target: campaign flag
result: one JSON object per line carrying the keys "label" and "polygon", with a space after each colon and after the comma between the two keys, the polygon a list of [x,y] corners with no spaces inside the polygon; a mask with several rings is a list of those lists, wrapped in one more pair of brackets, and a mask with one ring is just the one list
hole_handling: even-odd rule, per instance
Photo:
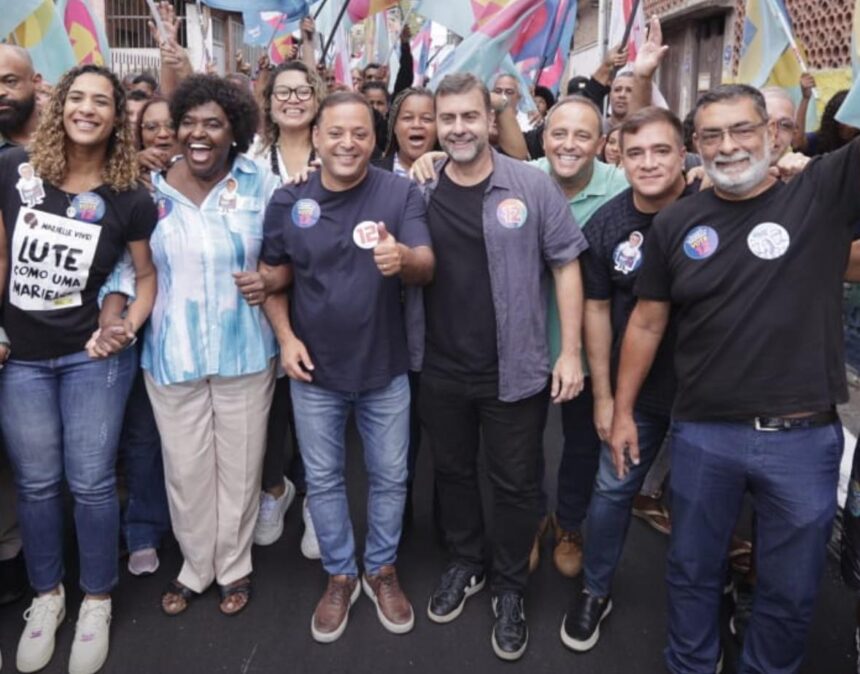
{"label": "campaign flag", "polygon": [[305,0],[201,0],[204,4],[216,9],[241,13],[250,12],[274,11],[283,13],[293,17],[303,17],[309,13],[309,2]]}
{"label": "campaign flag", "polygon": [[353,24],[357,23],[373,15],[398,6],[399,0],[349,0],[347,14]]}
{"label": "campaign flag", "polygon": [[78,64],[93,64],[110,67],[110,54],[108,42],[103,26],[98,16],[92,10],[90,0],[59,0],[57,4],[57,12],[61,16]]}
{"label": "campaign flag", "polygon": [[511,49],[511,54],[520,71],[530,79],[550,88],[557,93],[567,62],[570,45],[575,25],[577,0],[548,0],[535,13],[529,24],[517,39]]}
{"label": "campaign flag", "polygon": [[5,7],[0,15],[0,38],[4,38],[13,32],[18,25],[20,24],[42,4],[42,0],[18,0],[17,2],[11,3]]}
{"label": "campaign flag", "polygon": [[243,17],[245,28],[245,43],[269,48],[268,55],[271,63],[277,65],[285,61],[291,55],[293,44],[292,32],[298,29],[300,17],[277,12],[244,12]]}
{"label": "campaign flag", "polygon": [[776,12],[786,12],[781,0],[746,0],[743,34],[736,81],[758,87],[764,86],[777,63],[790,47],[790,37],[786,33]]}
{"label": "campaign flag", "polygon": [[427,71],[431,45],[432,21],[426,20],[420,30],[413,38],[410,44],[413,56],[414,72],[414,81],[421,82]]}
{"label": "campaign flag", "polygon": [[42,74],[44,80],[50,84],[56,84],[65,72],[77,64],[75,54],[61,17],[57,12],[53,0],[43,0],[36,10],[27,17],[12,33],[13,42],[19,46],[27,49],[33,62],[35,71]]}
{"label": "campaign flag", "polygon": [[353,88],[353,83],[350,65],[350,57],[349,42],[346,27],[341,23],[336,30],[333,45],[334,56],[332,70],[336,81],[347,86],[351,91]]}
{"label": "campaign flag", "polygon": [[447,28],[461,37],[466,37],[470,33],[475,22],[475,16],[470,0],[458,0],[454,2],[450,0],[415,0],[413,7],[415,12],[429,20]]}
{"label": "campaign flag", "polygon": [[482,22],[475,25],[475,30],[463,40],[438,68],[429,86],[434,89],[443,76],[451,72],[470,71],[488,84],[505,58],[520,31],[525,27],[541,4],[541,0],[511,0],[499,7],[504,0],[487,0],[488,4],[493,4],[498,8]]}
{"label": "campaign flag", "polygon": [[638,48],[644,42],[646,35],[646,24],[643,7],[644,0],[640,0],[634,16],[633,11],[634,0],[612,0],[609,30],[609,46],[614,47],[622,42],[627,24],[633,15],[633,22],[628,42],[628,62],[632,63],[635,59]]}
{"label": "campaign flag", "polygon": [[837,121],[860,129],[860,78],[860,31],[860,0],[855,0],[852,31],[852,43],[851,48],[853,72],[853,85],[836,115]]}

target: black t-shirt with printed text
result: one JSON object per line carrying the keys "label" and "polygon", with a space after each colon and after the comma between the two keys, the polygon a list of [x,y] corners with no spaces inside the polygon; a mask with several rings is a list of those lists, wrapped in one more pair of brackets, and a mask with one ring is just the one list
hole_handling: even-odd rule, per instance
{"label": "black t-shirt with printed text", "polygon": [[677,311],[678,331],[674,361],[679,384],[672,416],[679,420],[735,419],[826,410],[847,399],[842,322],[842,289],[854,224],[860,217],[860,138],[838,151],[811,161],[806,170],[788,184],[778,182],[756,197],[735,202],[718,197],[712,189],[695,194],[664,209],[657,217],[645,245],[644,259],[634,291],[641,298],[671,302]]}
{"label": "black t-shirt with printed text", "polygon": [[[621,345],[629,317],[636,303],[636,297],[633,290],[643,259],[644,243],[650,235],[650,230],[656,213],[643,213],[635,207],[632,188],[627,188],[595,212],[583,229],[590,246],[582,258],[585,298],[595,300],[609,300],[612,331],[611,376],[613,388],[615,387]],[[674,324],[671,323],[661,343],[649,373],[640,390],[636,403],[636,408],[648,413],[663,416],[670,414],[676,388],[672,353],[674,346]],[[700,183],[696,182],[686,187],[680,198],[699,192]]]}
{"label": "black t-shirt with printed text", "polygon": [[6,233],[9,265],[3,297],[2,323],[12,343],[12,358],[28,361],[54,358],[82,351],[87,341],[98,326],[98,292],[130,242],[148,239],[157,221],[156,205],[144,187],[118,192],[105,185],[79,195],[65,193],[36,176],[22,147],[0,153],[0,208]]}

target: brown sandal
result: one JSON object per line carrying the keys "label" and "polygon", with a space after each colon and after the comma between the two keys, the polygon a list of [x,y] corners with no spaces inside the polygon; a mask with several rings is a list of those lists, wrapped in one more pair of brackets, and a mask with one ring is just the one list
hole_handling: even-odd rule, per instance
{"label": "brown sandal", "polygon": [[246,608],[250,600],[251,594],[251,581],[248,576],[229,585],[219,585],[219,590],[220,598],[219,609],[223,615],[233,616],[239,613]]}
{"label": "brown sandal", "polygon": [[161,598],[161,607],[163,612],[169,616],[176,616],[184,612],[188,607],[190,603],[198,594],[175,579],[171,581],[162,593]]}

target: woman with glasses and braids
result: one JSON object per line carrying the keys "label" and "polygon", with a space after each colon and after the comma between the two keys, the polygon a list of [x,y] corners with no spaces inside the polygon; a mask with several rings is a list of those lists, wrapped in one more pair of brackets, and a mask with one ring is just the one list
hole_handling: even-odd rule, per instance
{"label": "woman with glasses and braids", "polygon": [[[311,139],[311,129],[320,104],[326,93],[326,87],[319,75],[300,61],[287,61],[276,68],[269,77],[262,95],[263,120],[262,137],[253,153],[258,162],[264,164],[284,183],[302,173],[316,157]],[[258,545],[271,545],[279,539],[283,532],[284,516],[297,492],[304,492],[304,472],[294,428],[288,376],[278,373],[268,426],[267,444],[263,467],[259,512],[254,531],[254,542]],[[301,554],[310,559],[320,559],[320,553],[315,531],[305,501],[302,512],[305,528],[301,543]],[[289,432],[294,451],[287,471],[286,439]],[[284,475],[288,471],[295,484]]]}

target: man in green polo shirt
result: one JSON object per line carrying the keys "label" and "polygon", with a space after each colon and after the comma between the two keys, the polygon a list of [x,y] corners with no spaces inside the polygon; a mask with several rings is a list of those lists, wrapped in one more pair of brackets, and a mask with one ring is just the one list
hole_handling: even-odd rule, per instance
{"label": "man in green polo shirt", "polygon": [[[604,143],[601,113],[595,104],[587,98],[576,95],[563,98],[547,114],[543,139],[546,156],[529,163],[553,176],[567,198],[571,211],[579,226],[583,227],[601,206],[629,186],[623,171],[596,159]],[[582,538],[580,530],[586,514],[599,461],[600,443],[593,420],[593,399],[587,367],[583,356],[583,369],[586,376],[583,392],[571,401],[562,404],[561,409],[564,444],[558,473],[557,502],[555,517],[555,544],[553,558],[556,567],[564,576],[573,577],[580,572],[582,564]],[[548,316],[548,330],[551,358],[557,358],[560,348],[560,328],[558,312],[555,301],[551,299]],[[541,527],[533,547],[530,567],[536,566],[539,558],[540,535],[545,527]]]}

